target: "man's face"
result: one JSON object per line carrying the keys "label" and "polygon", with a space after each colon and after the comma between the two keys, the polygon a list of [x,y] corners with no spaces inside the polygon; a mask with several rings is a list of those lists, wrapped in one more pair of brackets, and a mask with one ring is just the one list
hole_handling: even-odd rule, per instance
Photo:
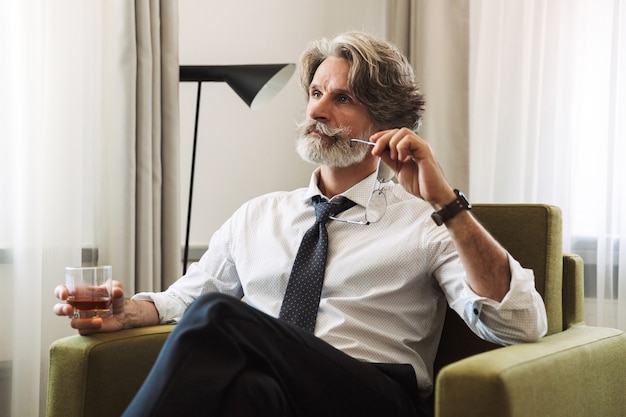
{"label": "man's face", "polygon": [[362,161],[369,150],[367,146],[360,146],[350,147],[349,139],[358,138],[366,140],[375,132],[373,124],[365,107],[359,103],[349,90],[348,85],[349,62],[345,58],[329,57],[322,62],[315,73],[309,89],[309,98],[306,115],[306,122],[300,125],[300,136],[297,143],[298,154],[306,160],[333,167],[345,167]]}

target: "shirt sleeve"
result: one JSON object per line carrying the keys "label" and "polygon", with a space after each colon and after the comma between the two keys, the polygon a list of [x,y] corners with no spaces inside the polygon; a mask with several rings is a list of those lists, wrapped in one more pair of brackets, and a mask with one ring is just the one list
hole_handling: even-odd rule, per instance
{"label": "shirt sleeve", "polygon": [[169,296],[165,293],[161,292],[141,292],[134,295],[131,299],[141,301],[149,301],[153,302],[159,315],[160,324],[176,323],[179,321],[187,307],[187,304],[176,298]]}
{"label": "shirt sleeve", "polygon": [[523,268],[509,253],[509,262],[511,274],[510,288],[502,301],[498,302],[474,293],[464,278],[461,285],[457,286],[458,292],[454,295],[448,294],[450,306],[457,312],[472,330],[480,337],[488,341],[502,345],[536,341],[545,335],[547,331],[547,317],[544,303],[542,298],[536,290],[533,270]]}
{"label": "shirt sleeve", "polygon": [[236,221],[231,218],[213,235],[209,244],[209,248],[198,262],[191,264],[185,275],[175,282],[166,290],[162,292],[139,292],[130,299],[150,301],[154,303],[159,315],[160,323],[177,323],[187,308],[193,301],[204,293],[217,292],[228,294],[241,298],[242,294],[241,286],[235,265],[231,258],[231,243],[234,239],[234,225]]}

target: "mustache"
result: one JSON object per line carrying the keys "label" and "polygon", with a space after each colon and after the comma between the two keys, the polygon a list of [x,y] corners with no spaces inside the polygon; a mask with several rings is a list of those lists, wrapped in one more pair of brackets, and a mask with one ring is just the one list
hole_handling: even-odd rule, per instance
{"label": "mustache", "polygon": [[311,120],[302,122],[297,125],[298,131],[301,136],[305,136],[315,132],[328,137],[336,141],[346,136],[350,133],[351,129],[348,127],[341,127],[333,128],[322,122]]}

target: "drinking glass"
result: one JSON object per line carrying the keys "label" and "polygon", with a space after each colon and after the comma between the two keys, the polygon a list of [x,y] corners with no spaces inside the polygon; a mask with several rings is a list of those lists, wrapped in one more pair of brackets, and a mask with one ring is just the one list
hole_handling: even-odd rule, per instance
{"label": "drinking glass", "polygon": [[73,306],[74,314],[70,317],[78,318],[109,317],[112,313],[111,307],[112,301],[112,267],[108,265],[103,266],[83,267],[66,267],[65,274],[65,281],[69,294],[66,300],[67,303]]}

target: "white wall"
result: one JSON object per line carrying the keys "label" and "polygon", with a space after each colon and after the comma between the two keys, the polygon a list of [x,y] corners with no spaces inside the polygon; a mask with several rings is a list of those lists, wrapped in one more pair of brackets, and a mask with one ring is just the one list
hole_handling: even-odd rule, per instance
{"label": "white wall", "polygon": [[[207,245],[211,235],[243,202],[257,195],[276,190],[289,190],[307,185],[313,166],[300,160],[295,151],[295,122],[303,117],[305,103],[303,94],[298,85],[296,73],[285,89],[263,108],[253,111],[224,83],[205,83],[202,88],[201,114],[198,136],[198,148],[190,240],[190,245]],[[364,30],[384,37],[385,2],[381,0],[232,0],[226,1],[180,0],[180,65],[211,65],[277,63],[297,62],[299,55],[311,40],[353,29]],[[181,111],[181,242],[184,241],[196,95],[196,84],[182,83],[180,93]]]}

